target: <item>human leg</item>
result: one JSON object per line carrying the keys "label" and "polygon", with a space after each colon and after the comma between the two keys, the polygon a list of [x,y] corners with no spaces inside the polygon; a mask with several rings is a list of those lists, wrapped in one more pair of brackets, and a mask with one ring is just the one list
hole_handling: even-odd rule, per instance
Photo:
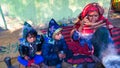
{"label": "human leg", "polygon": [[41,55],[35,55],[34,59],[34,63],[37,64],[38,64],[42,63],[44,59],[43,58]]}
{"label": "human leg", "polygon": [[19,63],[26,67],[27,65],[28,67],[28,61],[24,59],[20,56],[19,55],[17,59]]}

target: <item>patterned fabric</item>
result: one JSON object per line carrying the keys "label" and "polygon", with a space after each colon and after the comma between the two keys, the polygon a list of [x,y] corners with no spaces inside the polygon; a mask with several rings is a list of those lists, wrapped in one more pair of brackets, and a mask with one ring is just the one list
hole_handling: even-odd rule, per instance
{"label": "patterned fabric", "polygon": [[[95,61],[89,56],[92,55],[93,55],[93,51],[89,51],[89,49],[86,43],[83,48],[81,45],[80,47],[79,41],[75,41],[71,40],[70,33],[73,27],[69,26],[66,27],[63,27],[62,33],[65,38],[67,44],[69,49],[74,53],[72,54],[74,54],[72,58],[70,58],[67,62],[71,63],[72,64],[81,64],[87,62],[91,62],[90,63]],[[77,34],[76,37],[77,38],[79,38]],[[76,38],[76,40],[77,40],[77,39]],[[83,57],[82,58],[82,56],[83,56]],[[85,56],[87,57],[84,57]],[[86,60],[87,58],[87,61]]]}
{"label": "patterned fabric", "polygon": [[[73,29],[75,29],[77,32],[79,28],[82,25],[80,20],[82,20],[84,17],[87,16],[87,15],[89,12],[92,12],[95,11],[98,12],[100,14],[99,19],[97,21],[100,21],[103,20],[104,22],[103,22],[104,23],[105,21],[106,25],[104,27],[106,27],[109,28],[110,25],[113,25],[106,18],[103,17],[104,9],[102,7],[98,5],[98,3],[91,3],[89,4],[83,9],[82,13],[78,17],[80,19],[76,24],[75,24]],[[92,38],[92,35],[94,35],[95,32],[97,31],[98,32],[98,29],[91,29],[91,28],[89,28],[91,26],[85,25],[85,26],[83,26],[82,30],[81,30],[80,34],[78,35],[83,34],[84,35],[84,34],[90,36],[91,35],[90,39]],[[92,41],[91,40],[90,41],[86,42],[87,45],[88,45],[89,48],[91,49],[93,47],[91,46],[93,44],[91,43]],[[101,32],[101,33],[97,34],[99,36],[100,34],[103,34],[104,37],[104,34],[106,34],[105,36],[107,35],[107,37],[110,35],[108,33],[106,34],[106,32],[104,33]],[[79,37],[79,39],[80,41],[79,42],[84,42],[84,39],[82,39]],[[74,34],[74,32],[72,32],[71,37]],[[98,44],[103,42],[100,42]],[[96,41],[96,39],[94,41]],[[102,23],[99,23],[102,24]],[[100,30],[102,30],[100,29]],[[93,34],[91,35],[91,34]],[[108,38],[107,39],[108,40]],[[99,41],[100,41],[100,40]],[[101,40],[102,41],[102,40]],[[106,44],[106,43],[105,44]]]}
{"label": "patterned fabric", "polygon": [[54,33],[56,33],[60,31],[62,29],[60,27],[54,19],[51,19],[49,23],[48,31],[48,35],[51,39],[53,37]]}
{"label": "patterned fabric", "polygon": [[27,55],[28,56],[32,58],[34,57],[36,51],[40,51],[41,49],[41,47],[43,40],[42,36],[38,35],[37,34],[36,39],[33,43],[29,43],[26,39],[27,34],[30,32],[32,32],[36,34],[37,33],[35,29],[33,29],[33,28],[29,23],[25,22],[24,24],[23,31],[23,37],[19,39],[20,44],[19,47],[19,51],[21,56],[23,57]]}
{"label": "patterned fabric", "polygon": [[46,36],[44,37],[45,39],[45,41],[42,47],[42,51],[43,53],[42,54],[44,58],[44,63],[49,66],[56,66],[57,64],[61,64],[62,61],[61,60],[58,56],[58,54],[60,51],[64,51],[66,55],[66,58],[64,60],[66,61],[72,54],[68,49],[67,45],[64,39],[64,38],[59,39],[61,40],[54,40]]}
{"label": "patterned fabric", "polygon": [[99,16],[102,16],[104,12],[104,10],[101,6],[100,7],[98,3],[89,3],[91,4],[86,5],[82,12],[78,18],[83,19],[89,12],[96,11],[101,15]]}
{"label": "patterned fabric", "polygon": [[[92,12],[95,11],[98,12],[100,15],[98,21],[103,20],[104,22],[103,23],[106,22],[106,26],[105,27],[109,28],[109,25],[113,25],[108,21],[108,19],[106,19],[105,17],[103,17],[103,14],[104,14],[104,9],[98,3],[91,3],[85,6],[85,8],[83,9],[83,11],[81,12],[78,17],[81,21],[84,17],[87,16],[89,12]],[[94,30],[90,29],[89,26],[86,26],[86,24],[82,30],[83,33],[94,33]],[[79,20],[75,25],[74,27],[78,29],[81,24]],[[101,24],[103,24],[101,23]]]}
{"label": "patterned fabric", "polygon": [[26,38],[27,33],[32,30],[35,31],[29,23],[25,22],[24,21],[24,26],[22,32],[23,30],[23,35],[22,33],[24,39],[25,38]]}
{"label": "patterned fabric", "polygon": [[85,55],[79,55],[75,56],[67,61],[70,63],[75,64],[81,64],[87,62],[91,63],[94,62],[92,58],[92,57]]}
{"label": "patterned fabric", "polygon": [[[23,37],[19,39],[20,44],[19,45],[19,50],[20,56],[18,56],[18,62],[25,66],[30,66],[32,62],[33,63],[38,64],[42,63],[44,59],[43,58],[41,55],[38,55],[35,53],[41,51],[43,40],[44,42],[42,35],[40,36],[39,34],[38,36],[36,30],[31,27],[31,25],[26,22],[24,23],[23,32]],[[28,42],[26,38],[27,38],[27,34],[30,34],[32,32],[34,35],[35,33],[36,39],[34,42],[30,43]],[[29,57],[29,60],[24,59],[26,55],[27,56]]]}
{"label": "patterned fabric", "polygon": [[[20,38],[19,41],[21,45],[28,46],[30,45],[30,42],[29,44],[25,38]],[[34,43],[35,45],[40,44],[42,43],[40,39],[41,38],[43,37],[39,35],[37,35],[36,40]]]}
{"label": "patterned fabric", "polygon": [[120,56],[120,28],[116,27],[113,28],[109,31],[111,31],[111,35],[115,46],[115,48],[117,52],[117,54],[119,54]]}
{"label": "patterned fabric", "polygon": [[93,35],[94,34],[90,34],[86,35],[81,33],[77,31],[74,31],[72,37],[72,38],[74,41],[78,41],[79,40],[80,47],[81,46],[85,47],[83,46],[86,44],[86,42],[89,48],[89,50],[92,50],[92,46],[91,39]]}
{"label": "patterned fabric", "polygon": [[41,51],[41,44],[43,43],[42,36],[38,35],[37,34],[36,41],[35,42],[31,44],[26,41],[26,39],[22,38],[20,38],[19,42],[20,40],[19,51],[21,56],[24,57],[26,55],[32,57],[30,58],[34,57],[36,51]]}

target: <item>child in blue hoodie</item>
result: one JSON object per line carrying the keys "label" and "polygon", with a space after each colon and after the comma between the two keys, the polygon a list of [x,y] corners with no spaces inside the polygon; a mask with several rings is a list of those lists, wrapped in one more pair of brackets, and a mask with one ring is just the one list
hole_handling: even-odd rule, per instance
{"label": "child in blue hoodie", "polygon": [[39,68],[40,67],[39,64],[41,64],[43,61],[43,57],[41,55],[41,49],[43,41],[43,40],[42,36],[38,35],[36,31],[34,31],[36,30],[32,28],[31,25],[26,22],[24,23],[23,32],[23,37],[19,39],[20,43],[19,46],[19,50],[20,56],[18,56],[18,62],[24,66],[27,67],[35,67]]}
{"label": "child in blue hoodie", "polygon": [[45,42],[43,44],[42,51],[43,53],[42,54],[44,58],[44,62],[46,66],[47,65],[49,67],[55,66],[57,68],[62,68],[61,64],[64,60],[64,62],[68,60],[67,59],[71,57],[72,55],[71,51],[69,50],[68,49],[68,48],[64,39],[61,33],[62,28],[58,25],[54,19],[51,19],[50,23],[49,21],[48,33],[44,36]]}

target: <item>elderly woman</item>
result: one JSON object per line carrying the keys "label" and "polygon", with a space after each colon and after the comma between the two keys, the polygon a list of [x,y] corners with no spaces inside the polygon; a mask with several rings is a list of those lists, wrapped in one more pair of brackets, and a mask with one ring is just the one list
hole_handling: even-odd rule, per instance
{"label": "elderly woman", "polygon": [[[106,49],[108,44],[111,42],[112,42],[108,29],[111,29],[113,27],[111,23],[104,17],[103,18],[104,9],[97,3],[91,3],[85,6],[85,7],[78,17],[78,21],[77,22],[74,26],[74,28],[71,32],[71,36],[73,41],[76,42],[78,42],[79,45],[75,45],[75,47],[79,48],[78,51],[77,55],[78,53],[78,55],[87,56],[92,56],[93,54],[98,57],[100,57],[100,52],[103,48],[104,51]],[[83,58],[85,59],[85,57],[80,57]],[[73,52],[75,52],[74,49]],[[87,62],[89,62],[88,60]]]}

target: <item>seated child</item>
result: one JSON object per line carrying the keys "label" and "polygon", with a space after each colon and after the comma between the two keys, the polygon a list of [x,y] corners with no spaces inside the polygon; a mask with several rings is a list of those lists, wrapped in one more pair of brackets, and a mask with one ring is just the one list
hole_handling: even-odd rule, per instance
{"label": "seated child", "polygon": [[64,39],[61,33],[62,28],[60,28],[60,27],[53,18],[52,20],[51,18],[51,21],[49,23],[48,33],[44,36],[45,40],[45,42],[43,44],[42,51],[43,53],[42,54],[44,58],[44,62],[46,66],[47,65],[49,67],[55,66],[57,68],[62,68],[61,64],[63,60],[64,62],[67,61],[68,57],[69,59],[72,54],[70,50],[68,50],[68,48]]}
{"label": "seated child", "polygon": [[24,24],[23,33],[23,37],[19,39],[20,43],[19,46],[19,50],[20,56],[18,56],[18,62],[24,66],[27,67],[33,67],[31,66],[39,68],[39,63],[40,65],[43,61],[43,57],[41,55],[41,49],[43,41],[43,40],[42,36],[38,35],[36,31],[34,31],[36,30],[32,28],[31,25],[26,22]]}

